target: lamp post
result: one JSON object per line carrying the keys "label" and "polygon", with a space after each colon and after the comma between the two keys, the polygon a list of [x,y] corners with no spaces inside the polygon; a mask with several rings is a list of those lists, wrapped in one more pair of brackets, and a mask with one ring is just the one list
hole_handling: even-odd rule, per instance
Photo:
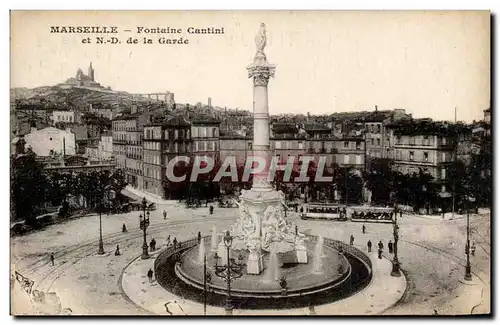
{"label": "lamp post", "polygon": [[399,227],[397,223],[397,210],[395,207],[395,217],[393,225],[393,229],[394,243],[393,245],[394,249],[394,255],[392,263],[392,267],[391,276],[396,277],[400,277],[401,275],[400,271],[400,267],[397,254],[398,250],[397,251],[399,235],[398,233],[399,231]]}
{"label": "lamp post", "polygon": [[466,238],[466,252],[467,260],[465,268],[465,273],[464,280],[469,281],[473,280],[472,279],[471,271],[470,256],[470,225],[469,221],[470,213],[470,207],[468,203],[469,201],[474,203],[475,199],[476,198],[472,198],[468,197],[467,200],[467,208],[466,206],[467,212],[467,224],[466,233],[467,231]]}
{"label": "lamp post", "polygon": [[242,276],[243,272],[244,263],[240,262],[235,262],[235,260],[230,258],[230,249],[232,245],[233,238],[228,230],[226,233],[223,238],[224,244],[227,249],[227,261],[226,265],[222,266],[218,266],[218,257],[216,257],[215,274],[219,277],[225,279],[227,286],[227,296],[225,309],[227,317],[232,315],[231,294],[231,281]]}
{"label": "lamp post", "polygon": [[150,223],[149,218],[150,214],[149,211],[146,211],[147,207],[147,202],[145,198],[143,198],[142,203],[144,217],[143,219],[143,215],[139,215],[140,223],[140,227],[143,231],[143,243],[142,247],[143,251],[142,254],[141,259],[147,259],[150,257],[148,251],[148,246],[146,238],[146,230],[148,227]]}
{"label": "lamp post", "polygon": [[105,254],[103,246],[102,229],[102,211],[103,207],[102,202],[102,198],[100,198],[99,201],[99,238],[98,251],[98,255],[103,255]]}

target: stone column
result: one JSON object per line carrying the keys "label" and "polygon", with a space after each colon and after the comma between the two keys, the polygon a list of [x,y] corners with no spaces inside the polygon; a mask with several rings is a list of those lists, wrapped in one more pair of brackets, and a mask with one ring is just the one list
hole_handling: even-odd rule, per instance
{"label": "stone column", "polygon": [[253,180],[252,190],[263,191],[271,191],[272,188],[267,178],[268,176],[269,165],[271,158],[270,152],[269,121],[268,94],[268,87],[269,78],[274,76],[275,66],[269,64],[263,52],[257,52],[252,64],[247,68],[249,78],[253,78],[253,103],[254,117],[253,144],[252,146],[253,156],[264,158],[267,167],[261,172],[254,175]]}

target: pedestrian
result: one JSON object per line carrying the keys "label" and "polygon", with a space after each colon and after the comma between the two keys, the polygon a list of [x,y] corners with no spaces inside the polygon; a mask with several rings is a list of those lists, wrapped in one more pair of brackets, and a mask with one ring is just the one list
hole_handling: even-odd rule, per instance
{"label": "pedestrian", "polygon": [[167,240],[167,246],[170,246],[170,235],[168,235]]}
{"label": "pedestrian", "polygon": [[173,244],[174,250],[177,246],[177,241],[176,237],[174,237]]}
{"label": "pedestrian", "polygon": [[298,210],[298,205],[295,205],[295,211],[297,214]]}
{"label": "pedestrian", "polygon": [[350,245],[352,246],[354,243],[354,237],[351,233],[350,240]]}
{"label": "pedestrian", "polygon": [[152,240],[150,242],[150,247],[151,251],[155,251],[156,246],[156,242],[154,238],[152,238]]}
{"label": "pedestrian", "polygon": [[149,280],[150,284],[152,282],[153,276],[153,272],[151,268],[150,268],[148,272],[147,271],[147,276]]}
{"label": "pedestrian", "polygon": [[474,242],[471,248],[471,255],[474,256],[475,256],[476,247]]}
{"label": "pedestrian", "polygon": [[401,208],[399,212],[400,212],[400,218],[402,218],[403,214],[403,212]]}
{"label": "pedestrian", "polygon": [[382,254],[383,250],[379,248],[378,251],[378,258],[381,259],[382,259]]}
{"label": "pedestrian", "polygon": [[372,247],[372,243],[371,240],[368,240],[367,246],[368,248],[368,252],[371,252]]}
{"label": "pedestrian", "polygon": [[199,230],[197,238],[198,240],[198,244],[202,243],[201,242],[201,240],[202,236],[200,231]]}
{"label": "pedestrian", "polygon": [[120,256],[121,254],[119,249],[119,245],[117,245],[116,248],[115,252],[115,256]]}
{"label": "pedestrian", "polygon": [[168,219],[167,218],[167,212],[164,210],[163,212],[164,220]]}
{"label": "pedestrian", "polygon": [[378,244],[378,248],[381,250],[383,250],[384,246],[381,240],[380,240]]}
{"label": "pedestrian", "polygon": [[362,233],[365,234],[366,232],[366,227],[363,223],[362,228]]}
{"label": "pedestrian", "polygon": [[299,226],[295,225],[295,234],[297,237],[298,233],[298,227]]}
{"label": "pedestrian", "polygon": [[211,204],[209,208],[209,212],[212,216],[214,209],[214,208]]}
{"label": "pedestrian", "polygon": [[390,240],[388,244],[389,253],[392,254],[393,252],[393,244],[391,240]]}
{"label": "pedestrian", "polygon": [[52,266],[56,265],[55,264],[55,257],[53,253],[51,253],[50,258]]}

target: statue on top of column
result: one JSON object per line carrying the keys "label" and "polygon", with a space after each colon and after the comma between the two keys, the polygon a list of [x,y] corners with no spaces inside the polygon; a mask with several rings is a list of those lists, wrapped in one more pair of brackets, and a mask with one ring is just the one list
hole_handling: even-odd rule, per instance
{"label": "statue on top of column", "polygon": [[264,52],[263,52],[266,45],[266,41],[267,41],[265,25],[264,23],[261,23],[260,29],[258,33],[255,38],[255,42],[257,51],[257,53],[261,53],[264,54]]}

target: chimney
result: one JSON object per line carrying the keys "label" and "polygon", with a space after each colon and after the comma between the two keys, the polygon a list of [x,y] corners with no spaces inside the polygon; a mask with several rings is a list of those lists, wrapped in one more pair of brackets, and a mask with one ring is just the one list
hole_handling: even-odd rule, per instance
{"label": "chimney", "polygon": [[212,98],[208,97],[208,107],[211,108],[212,106],[211,99]]}
{"label": "chimney", "polygon": [[378,112],[378,107],[379,106],[375,105],[375,112]]}

